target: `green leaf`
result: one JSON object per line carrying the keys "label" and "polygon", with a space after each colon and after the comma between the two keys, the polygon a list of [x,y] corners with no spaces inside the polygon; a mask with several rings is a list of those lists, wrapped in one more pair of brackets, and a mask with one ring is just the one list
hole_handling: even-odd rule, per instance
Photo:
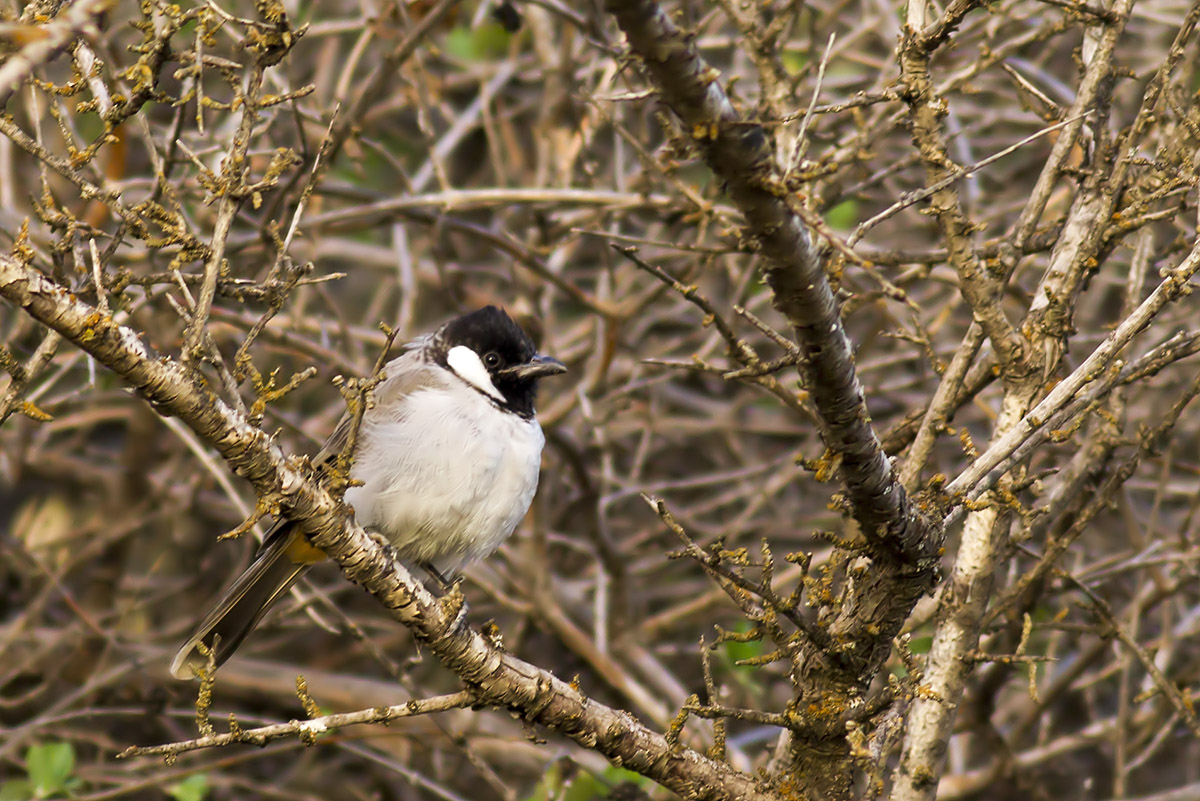
{"label": "green leaf", "polygon": [[581,770],[561,795],[560,801],[593,801],[610,798],[620,786],[630,784],[643,788],[654,785],[652,781],[634,772],[609,765],[599,776],[587,770]]}
{"label": "green leaf", "polygon": [[459,60],[472,61],[491,60],[501,58],[506,55],[511,35],[500,24],[488,21],[473,28],[465,26],[457,26],[448,33],[445,42],[445,51]]}
{"label": "green leaf", "polygon": [[1060,610],[1052,606],[1044,604],[1039,604],[1032,612],[1033,623],[1047,623],[1053,621],[1058,615]]}
{"label": "green leaf", "polygon": [[28,801],[33,795],[33,788],[32,783],[27,780],[22,779],[7,781],[0,785],[0,801]]}
{"label": "green leaf", "polygon": [[35,798],[46,798],[63,789],[74,770],[75,758],[73,746],[69,743],[49,743],[32,746],[26,751],[26,767],[28,776],[33,785],[33,793]]}
{"label": "green leaf", "polygon": [[199,773],[188,776],[181,781],[168,786],[165,791],[176,801],[203,801],[209,793],[210,787],[207,774]]}
{"label": "green leaf", "polygon": [[925,654],[929,652],[932,642],[932,635],[915,637],[910,640],[909,645],[909,651],[913,654]]}
{"label": "green leaf", "polygon": [[87,112],[89,113],[77,113],[73,117],[81,138],[85,142],[92,143],[104,132],[105,125],[97,113]]}
{"label": "green leaf", "polygon": [[609,793],[609,786],[604,783],[591,773],[585,770],[580,772],[562,792],[559,801],[594,801],[598,799],[607,797]]}
{"label": "green leaf", "polygon": [[[744,642],[726,641],[724,645],[727,655],[731,662],[735,663],[740,660],[757,657],[765,654],[765,646],[762,640]],[[742,620],[734,628],[739,633],[746,633],[753,627],[748,621]]]}
{"label": "green leaf", "polygon": [[781,56],[782,64],[789,75],[794,76],[799,74],[808,62],[807,56],[802,52],[794,50],[785,50]]}
{"label": "green leaf", "polygon": [[[602,773],[597,774],[573,765],[568,771],[562,760],[556,760],[548,766],[544,775],[532,792],[522,801],[593,801],[610,798],[620,786],[632,784],[642,788],[650,787],[654,784],[651,780],[631,771],[613,766],[606,767]],[[568,779],[564,779],[564,774],[574,774]]]}
{"label": "green leaf", "polygon": [[654,786],[656,782],[631,770],[610,765],[604,769],[602,776],[609,784],[614,787],[620,784],[631,783],[644,789]]}
{"label": "green leaf", "polygon": [[[761,640],[743,643],[726,641],[721,649],[716,652],[718,665],[743,688],[748,692],[756,695],[761,692],[762,688],[757,680],[758,669],[752,666],[735,664],[739,660],[759,656],[765,653],[766,647]],[[752,627],[749,621],[742,620],[733,629],[743,633]]]}
{"label": "green leaf", "polygon": [[550,801],[557,798],[562,788],[562,769],[559,761],[555,760],[548,768],[546,772],[530,794],[522,801]]}
{"label": "green leaf", "polygon": [[846,200],[830,209],[826,213],[826,219],[830,226],[837,230],[848,230],[855,227],[859,221],[859,214],[858,203],[853,200]]}

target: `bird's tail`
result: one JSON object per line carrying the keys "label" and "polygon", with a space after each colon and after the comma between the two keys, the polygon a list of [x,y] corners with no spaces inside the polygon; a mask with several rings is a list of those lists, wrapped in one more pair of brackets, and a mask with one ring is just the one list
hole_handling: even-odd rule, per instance
{"label": "bird's tail", "polygon": [[182,680],[198,677],[198,669],[205,667],[208,659],[196,650],[199,642],[215,650],[214,658],[217,668],[226,661],[269,609],[312,564],[324,557],[323,553],[309,544],[297,526],[285,522],[283,527],[270,535],[255,560],[218,599],[174,658],[170,668],[172,675]]}

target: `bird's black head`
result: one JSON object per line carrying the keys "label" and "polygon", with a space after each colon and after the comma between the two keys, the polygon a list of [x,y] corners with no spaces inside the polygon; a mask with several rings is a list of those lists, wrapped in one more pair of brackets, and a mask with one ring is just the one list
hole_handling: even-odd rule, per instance
{"label": "bird's black head", "polygon": [[539,355],[533,342],[505,311],[494,306],[488,306],[447,322],[433,335],[432,350],[434,359],[478,391],[489,397],[500,406],[525,418],[533,417],[537,382],[541,378],[566,372],[565,366],[550,357]]}

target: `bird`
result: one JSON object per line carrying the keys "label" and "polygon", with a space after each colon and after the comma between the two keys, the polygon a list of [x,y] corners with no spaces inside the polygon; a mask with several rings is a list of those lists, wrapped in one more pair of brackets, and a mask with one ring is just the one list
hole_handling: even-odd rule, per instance
{"label": "bird", "polygon": [[[534,409],[539,380],[566,372],[563,362],[539,353],[527,333],[502,309],[488,305],[448,321],[432,333],[414,339],[384,367],[358,429],[344,502],[353,508],[357,523],[385,538],[403,562],[420,567],[441,582],[470,563],[491,555],[511,534],[528,511],[538,484],[544,436]],[[172,661],[171,674],[180,679],[197,678],[209,661],[197,646],[203,642],[217,667],[226,662],[267,611],[324,553],[310,544],[298,525],[282,517],[268,532],[252,563],[216,600]],[[348,443],[353,417],[347,412],[313,461],[318,470],[328,470]]]}

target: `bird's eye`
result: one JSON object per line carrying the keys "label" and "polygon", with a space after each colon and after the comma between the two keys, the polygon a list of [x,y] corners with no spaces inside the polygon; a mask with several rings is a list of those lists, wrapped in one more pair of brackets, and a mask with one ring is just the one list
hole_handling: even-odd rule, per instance
{"label": "bird's eye", "polygon": [[482,358],[486,368],[493,369],[499,366],[501,362],[501,357],[496,351],[490,351]]}

